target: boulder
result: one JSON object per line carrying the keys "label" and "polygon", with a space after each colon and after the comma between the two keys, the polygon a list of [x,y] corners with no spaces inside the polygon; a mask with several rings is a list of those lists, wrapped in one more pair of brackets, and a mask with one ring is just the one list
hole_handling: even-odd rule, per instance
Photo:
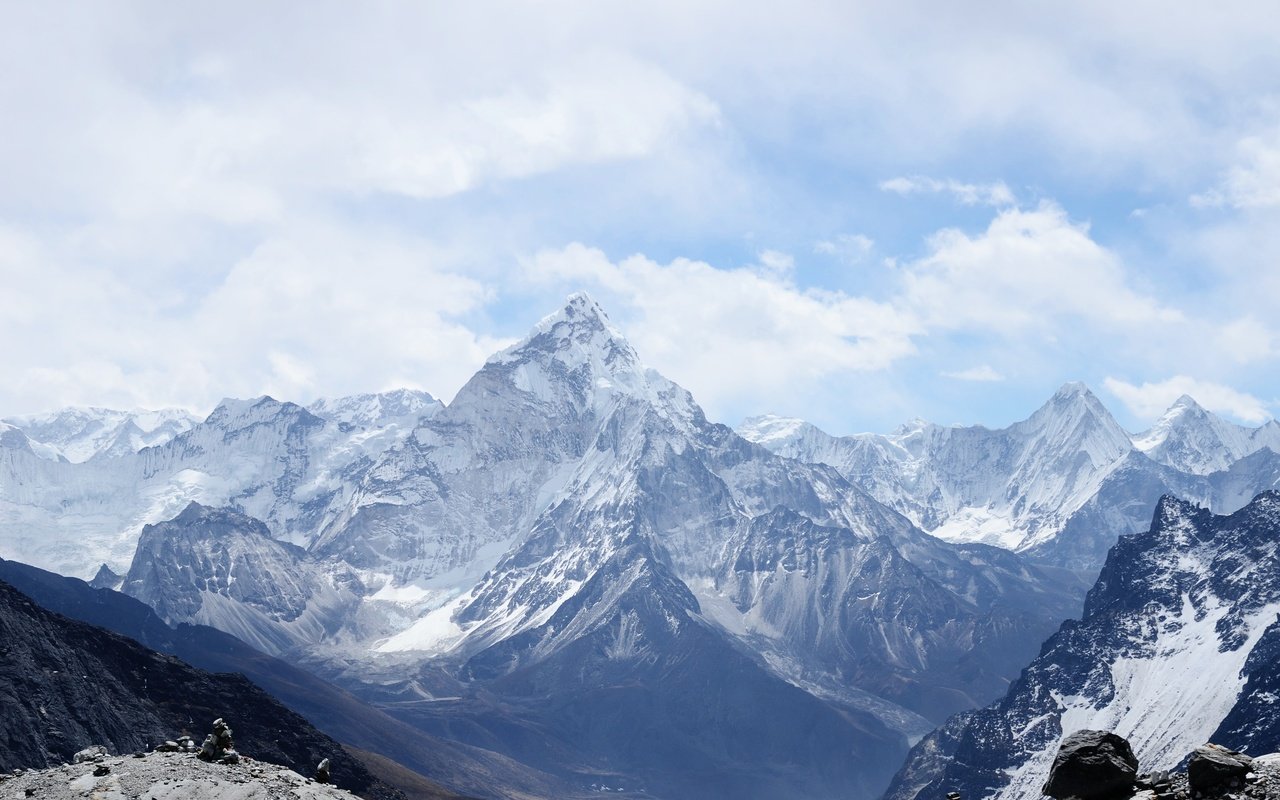
{"label": "boulder", "polygon": [[1043,790],[1045,795],[1062,800],[1069,798],[1091,800],[1123,795],[1127,796],[1135,781],[1138,765],[1130,744],[1122,737],[1107,731],[1079,730],[1063,740]]}
{"label": "boulder", "polygon": [[73,762],[78,764],[81,763],[102,761],[108,754],[107,749],[101,745],[92,745],[75,753],[73,757]]}
{"label": "boulder", "polygon": [[1251,769],[1253,760],[1250,756],[1230,750],[1219,745],[1210,743],[1197,748],[1191,755],[1188,762],[1188,780],[1191,791],[1201,793],[1214,793],[1225,788],[1233,788],[1241,786]]}

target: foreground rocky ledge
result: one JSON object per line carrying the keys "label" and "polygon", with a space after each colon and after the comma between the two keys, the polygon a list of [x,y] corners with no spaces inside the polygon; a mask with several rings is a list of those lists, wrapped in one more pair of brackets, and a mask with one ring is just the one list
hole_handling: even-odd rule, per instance
{"label": "foreground rocky ledge", "polygon": [[334,787],[317,783],[287,768],[243,756],[236,764],[221,764],[202,761],[192,752],[154,752],[138,756],[112,756],[40,770],[25,771],[18,775],[0,776],[0,800],[35,798],[42,800],[237,800],[358,800],[355,795]]}
{"label": "foreground rocky ledge", "polygon": [[[1254,757],[1211,743],[1196,748],[1187,758],[1185,772],[1160,771],[1140,774],[1138,761],[1128,741],[1112,732],[1086,729],[1074,732],[1062,742],[1043,790],[1044,794],[1057,800],[1197,800],[1205,798],[1280,800],[1280,753]],[[955,792],[948,795],[948,800],[960,800]]]}

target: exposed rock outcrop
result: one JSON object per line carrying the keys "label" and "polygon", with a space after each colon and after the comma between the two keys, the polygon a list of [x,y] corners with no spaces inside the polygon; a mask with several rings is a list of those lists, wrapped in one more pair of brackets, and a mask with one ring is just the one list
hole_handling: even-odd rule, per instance
{"label": "exposed rock outcrop", "polygon": [[1097,800],[1121,795],[1132,787],[1137,774],[1138,762],[1127,740],[1111,732],[1090,730],[1080,730],[1067,737],[1061,744],[1043,791],[1046,795],[1063,800],[1074,798],[1081,800]]}

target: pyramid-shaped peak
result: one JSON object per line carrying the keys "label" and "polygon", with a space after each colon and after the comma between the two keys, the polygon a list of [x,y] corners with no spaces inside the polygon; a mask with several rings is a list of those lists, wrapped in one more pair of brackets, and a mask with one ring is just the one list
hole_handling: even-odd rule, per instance
{"label": "pyramid-shaped peak", "polygon": [[1109,418],[1111,414],[1084,382],[1074,381],[1063,384],[1044,405],[1039,408],[1028,421],[1049,417],[1056,417],[1066,414],[1074,416],[1081,414]]}
{"label": "pyramid-shaped peak", "polygon": [[541,319],[526,338],[497,354],[491,359],[491,363],[505,363],[550,357],[563,362],[598,362],[607,366],[609,370],[639,368],[638,357],[620,330],[614,326],[601,306],[586,292],[578,292],[569,296],[563,308]]}
{"label": "pyramid-shaped peak", "polygon": [[305,408],[289,401],[280,401],[268,395],[247,399],[223,398],[205,420],[205,424],[233,430],[282,418],[295,419],[308,424],[322,424],[321,420]]}
{"label": "pyramid-shaped peak", "polygon": [[1093,393],[1085,383],[1080,381],[1071,381],[1063,384],[1053,395],[1053,399],[1057,400],[1096,399]]}
{"label": "pyramid-shaped peak", "polygon": [[1188,394],[1181,394],[1168,409],[1169,413],[1176,412],[1191,412],[1198,411],[1202,412],[1206,410],[1192,397]]}
{"label": "pyramid-shaped peak", "polygon": [[570,295],[561,309],[543,318],[535,327],[535,334],[554,330],[558,326],[568,325],[572,328],[586,327],[603,329],[618,339],[624,338],[619,330],[614,327],[603,308],[588,293],[580,291]]}

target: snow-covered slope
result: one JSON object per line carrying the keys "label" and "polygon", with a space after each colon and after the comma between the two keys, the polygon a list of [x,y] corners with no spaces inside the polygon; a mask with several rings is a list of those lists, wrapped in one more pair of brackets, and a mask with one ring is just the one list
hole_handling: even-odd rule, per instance
{"label": "snow-covered slope", "polygon": [[1184,472],[1196,474],[1208,474],[1227,469],[1234,463],[1264,448],[1280,453],[1280,422],[1273,420],[1257,428],[1249,428],[1231,423],[1204,409],[1191,397],[1183,394],[1150,429],[1133,437],[1135,446],[1157,462]]}
{"label": "snow-covered slope", "polygon": [[47,447],[46,453],[55,459],[60,457],[76,464],[100,456],[113,457],[135,453],[143,448],[159,445],[190,429],[199,422],[199,418],[182,409],[119,411],[105,408],[71,407],[54,412],[6,418],[2,421],[23,431],[31,440]]}
{"label": "snow-covered slope", "polygon": [[231,511],[210,509],[193,502],[174,519],[144,528],[122,590],[148,604],[169,624],[196,623],[218,628],[269,654],[279,654],[297,646],[326,639],[351,621],[355,603],[365,590],[351,569],[315,563],[302,548],[272,539],[264,523]]}
{"label": "snow-covered slope", "polygon": [[440,408],[422,393],[395,392],[317,403],[329,420],[297,405],[265,397],[248,400],[225,400],[203,421],[166,442],[135,452],[103,454],[78,464],[59,458],[53,446],[33,441],[19,429],[0,422],[0,548],[5,556],[72,575],[91,576],[103,562],[120,574],[128,568],[141,527],[175,517],[192,501],[213,507],[229,506],[266,522],[275,537],[306,546],[331,522],[342,518],[360,477],[382,454],[408,438],[417,422]]}
{"label": "snow-covered slope", "polygon": [[889,435],[864,434],[837,439],[805,423],[768,418],[749,420],[739,432],[780,454],[810,462],[827,463],[926,530],[948,541],[985,543],[1012,549],[1025,549],[1054,536],[1073,513],[1089,499],[1132,447],[1128,436],[1094,395],[1081,384],[1067,384],[1028,419],[998,431],[981,427],[944,427],[915,420]]}
{"label": "snow-covered slope", "polygon": [[398,389],[382,393],[362,394],[337,398],[323,398],[311,404],[307,410],[324,419],[346,424],[354,429],[373,430],[382,430],[392,426],[412,429],[423,419],[432,416],[445,406],[427,392],[405,389]]}
{"label": "snow-covered slope", "polygon": [[1169,769],[1196,746],[1211,739],[1232,746],[1264,741],[1246,721],[1275,720],[1275,714],[1239,713],[1242,704],[1259,705],[1273,676],[1267,657],[1280,627],[1280,493],[1267,492],[1233,515],[1222,517],[1173,497],[1162,498],[1149,532],[1120,539],[1086,601],[1083,619],[1066,621],[1001,702],[960,719],[944,734],[934,735],[917,746],[888,797],[931,797],[944,786],[970,796],[1036,798],[1062,736],[1083,728],[1113,730],[1129,739],[1144,769]]}

